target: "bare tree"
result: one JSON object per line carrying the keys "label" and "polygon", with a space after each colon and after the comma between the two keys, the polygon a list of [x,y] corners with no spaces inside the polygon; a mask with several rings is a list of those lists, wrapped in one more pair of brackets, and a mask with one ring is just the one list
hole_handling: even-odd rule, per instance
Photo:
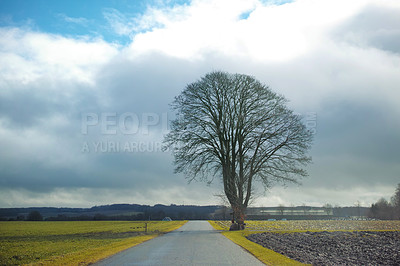
{"label": "bare tree", "polygon": [[30,221],[41,221],[43,220],[43,216],[41,215],[39,211],[31,211],[28,215],[27,220]]}
{"label": "bare tree", "polygon": [[372,218],[375,218],[383,220],[389,220],[393,219],[393,208],[389,202],[386,199],[382,198],[375,202],[377,203],[371,205],[371,209],[370,210]]}
{"label": "bare tree", "polygon": [[279,210],[281,216],[283,216],[285,210],[285,206],[283,204],[279,204],[278,206],[278,210]]}
{"label": "bare tree", "polygon": [[302,205],[302,207],[304,215],[307,215],[310,209],[309,205],[308,207],[304,202]]}
{"label": "bare tree", "polygon": [[333,208],[331,204],[327,203],[324,205],[323,206],[323,207],[327,215],[332,215],[333,211]]}
{"label": "bare tree", "polygon": [[295,210],[295,205],[294,204],[290,204],[290,207],[291,215],[293,215]]}
{"label": "bare tree", "polygon": [[165,137],[165,148],[170,148],[174,154],[175,162],[175,172],[185,174],[190,181],[199,179],[211,183],[215,177],[222,177],[224,192],[235,214],[235,218],[238,223],[243,223],[245,216],[245,211],[252,197],[254,182],[259,181],[267,188],[276,181],[289,182],[298,182],[298,177],[306,176],[307,172],[302,168],[312,160],[306,154],[310,148],[312,140],[312,133],[306,129],[299,115],[294,114],[286,105],[287,101],[284,97],[273,92],[265,85],[248,75],[230,74],[218,71],[209,73],[196,82],[187,85],[181,94],[175,98],[172,107],[177,111],[177,117],[172,123],[171,130]]}
{"label": "bare tree", "polygon": [[357,209],[358,220],[361,216],[361,204],[359,200],[357,200],[357,201],[354,205]]}
{"label": "bare tree", "polygon": [[394,209],[394,218],[400,220],[400,182],[397,186],[395,193],[392,197],[391,200],[392,205]]}

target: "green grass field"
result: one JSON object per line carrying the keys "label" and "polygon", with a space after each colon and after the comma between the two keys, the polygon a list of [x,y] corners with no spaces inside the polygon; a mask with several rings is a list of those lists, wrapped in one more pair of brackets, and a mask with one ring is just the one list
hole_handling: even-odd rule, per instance
{"label": "green grass field", "polygon": [[241,231],[228,231],[231,224],[231,221],[210,221],[210,223],[216,230],[222,230],[222,234],[226,237],[250,252],[267,265],[304,265],[301,263],[293,260],[271,250],[263,247],[247,239],[246,236],[257,233],[266,232],[284,233],[312,231],[355,231],[359,230],[380,231],[400,231],[400,221],[345,221],[304,220],[300,221],[246,221],[246,229]]}
{"label": "green grass field", "polygon": [[183,225],[185,221],[160,222],[154,221],[148,223],[147,233],[144,232],[144,222],[118,221],[70,221],[66,222],[0,222],[0,265],[19,265],[23,264],[60,265],[86,265],[102,259],[120,251],[138,244],[155,237],[160,234],[174,230]]}

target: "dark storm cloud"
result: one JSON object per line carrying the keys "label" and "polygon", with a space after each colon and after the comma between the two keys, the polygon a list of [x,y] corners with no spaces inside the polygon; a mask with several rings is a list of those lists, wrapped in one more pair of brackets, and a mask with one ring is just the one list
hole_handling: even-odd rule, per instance
{"label": "dark storm cloud", "polygon": [[384,106],[373,106],[354,101],[350,102],[341,102],[333,101],[325,103],[325,110],[319,115],[318,132],[323,146],[322,150],[328,151],[332,154],[338,155],[343,154],[352,154],[359,157],[367,157],[373,161],[378,160],[390,162],[399,155],[400,141],[398,137],[400,134],[400,125],[394,122],[395,115],[392,109]]}
{"label": "dark storm cloud", "polygon": [[327,102],[318,114],[318,132],[315,138],[315,144],[312,152],[314,163],[311,168],[311,178],[306,181],[308,185],[323,187],[341,187],[372,186],[378,184],[389,184],[397,182],[399,168],[396,162],[400,156],[400,124],[394,123],[395,117],[391,109],[380,106],[372,106],[361,103],[343,101],[345,102]]}
{"label": "dark storm cloud", "polygon": [[183,90],[186,84],[197,78],[196,74],[202,71],[206,72],[209,69],[201,64],[196,64],[185,60],[174,58],[161,54],[150,54],[131,59],[126,59],[123,54],[113,60],[103,68],[99,75],[98,80],[99,86],[105,90],[107,99],[116,111],[121,112],[131,111],[138,112],[152,112],[161,113],[169,110],[169,104],[179,92]]}
{"label": "dark storm cloud", "polygon": [[[56,84],[49,84],[48,82],[40,80],[30,84],[22,84],[10,87],[8,92],[0,95],[0,118],[4,118],[9,127],[18,129],[19,128],[26,129],[41,128],[48,132],[53,130],[55,134],[66,135],[70,137],[76,133],[80,122],[82,113],[94,112],[100,110],[100,105],[98,95],[89,88],[81,85],[72,83],[66,84],[61,82]],[[53,125],[48,122],[55,116],[61,116],[68,121],[68,125]]]}
{"label": "dark storm cloud", "polygon": [[171,158],[168,153],[156,152],[139,152],[130,154],[116,153],[104,153],[96,158],[96,162],[97,170],[93,173],[100,173],[102,174],[92,178],[91,180],[97,184],[95,186],[106,188],[122,188],[131,187],[137,189],[147,189],[150,187],[154,189],[158,189],[166,187],[181,184],[182,177],[177,175],[173,175],[171,167],[172,163]]}
{"label": "dark storm cloud", "polygon": [[393,8],[370,5],[362,10],[359,14],[352,18],[337,29],[335,31],[336,38],[347,41],[350,43],[361,46],[368,46],[387,51],[396,53],[400,53],[400,8]]}
{"label": "dark storm cloud", "polygon": [[12,93],[12,95],[4,96],[0,96],[0,115],[6,118],[13,124],[20,127],[31,127],[38,121],[36,120],[50,114],[50,113],[54,112],[55,107],[54,103],[49,102],[44,99],[39,95],[32,94],[28,94],[25,92],[17,91]]}
{"label": "dark storm cloud", "polygon": [[0,168],[2,172],[1,185],[2,188],[19,189],[26,189],[41,192],[49,192],[56,188],[98,188],[121,189],[129,187],[136,189],[148,189],[150,184],[152,189],[159,189],[167,186],[180,185],[183,177],[172,174],[171,165],[171,159],[169,155],[165,153],[147,153],[145,152],[129,154],[119,153],[104,153],[97,154],[89,154],[89,165],[82,164],[80,168],[68,167],[68,165],[56,166],[50,166],[43,162],[34,161],[30,162],[25,158],[11,162],[2,160],[0,164]]}
{"label": "dark storm cloud", "polygon": [[19,163],[16,165],[1,165],[2,171],[1,188],[18,189],[22,188],[43,193],[49,192],[58,187],[84,187],[93,186],[92,182],[84,178],[84,176],[73,169],[60,167],[52,169],[40,164],[31,164],[24,161]]}

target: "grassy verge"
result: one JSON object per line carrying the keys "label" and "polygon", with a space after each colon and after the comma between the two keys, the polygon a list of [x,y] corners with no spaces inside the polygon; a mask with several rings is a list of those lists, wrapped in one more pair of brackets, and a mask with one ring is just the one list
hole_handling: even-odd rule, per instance
{"label": "grassy verge", "polygon": [[221,233],[226,237],[235,243],[247,250],[259,259],[259,260],[268,265],[306,265],[299,262],[291,259],[283,255],[266,248],[247,239],[245,237],[250,234],[254,234],[256,232],[242,231],[233,231],[231,232],[228,231]]}
{"label": "grassy verge", "polygon": [[118,241],[94,248],[93,247],[86,249],[80,250],[72,253],[59,256],[55,256],[35,263],[31,263],[30,265],[87,265],[99,261],[119,252],[139,244],[156,237],[157,235],[151,234],[153,235],[146,235],[134,237],[129,238],[124,240]]}
{"label": "grassy verge", "polygon": [[37,265],[88,265],[116,253],[158,236],[159,235],[177,229],[187,221],[158,222],[148,222],[148,232],[144,233],[144,222],[110,221],[84,221],[82,222],[0,222],[0,265],[20,265],[24,264]]}
{"label": "grassy verge", "polygon": [[222,234],[226,237],[246,250],[258,258],[259,260],[268,265],[306,265],[291,259],[283,255],[266,248],[247,239],[246,240],[246,236],[250,234],[258,233],[260,232],[248,231],[227,231],[226,227],[222,227],[218,222],[213,221],[209,221],[212,226],[217,230],[223,230]]}

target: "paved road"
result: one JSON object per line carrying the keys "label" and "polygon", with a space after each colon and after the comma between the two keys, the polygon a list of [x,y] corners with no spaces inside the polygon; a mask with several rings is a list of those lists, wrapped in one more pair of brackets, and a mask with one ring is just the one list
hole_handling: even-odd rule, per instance
{"label": "paved road", "polygon": [[98,263],[95,265],[242,265],[265,265],[252,255],[219,233],[206,221],[190,221],[182,227],[174,231],[146,242],[121,252]]}

